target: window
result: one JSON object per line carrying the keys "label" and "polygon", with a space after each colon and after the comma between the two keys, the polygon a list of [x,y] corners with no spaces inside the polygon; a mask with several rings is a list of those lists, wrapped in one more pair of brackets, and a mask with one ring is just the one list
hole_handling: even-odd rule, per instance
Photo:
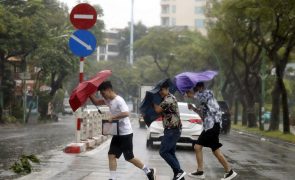
{"label": "window", "polygon": [[100,46],[100,51],[99,49],[100,54],[102,54],[106,53],[106,47],[104,46]]}
{"label": "window", "polygon": [[171,18],[171,25],[174,26],[176,25],[176,19],[175,18]]}
{"label": "window", "polygon": [[204,19],[195,19],[195,27],[198,28],[204,28]]}
{"label": "window", "polygon": [[161,25],[164,26],[169,26],[169,18],[167,17],[163,17],[161,20]]}
{"label": "window", "polygon": [[172,7],[172,13],[176,13],[176,6],[174,4]]}
{"label": "window", "polygon": [[162,5],[162,14],[168,14],[170,10],[169,5]]}
{"label": "window", "polygon": [[119,49],[117,45],[108,45],[108,52],[118,52],[119,50]]}
{"label": "window", "polygon": [[204,14],[204,10],[203,7],[195,7],[195,14]]}

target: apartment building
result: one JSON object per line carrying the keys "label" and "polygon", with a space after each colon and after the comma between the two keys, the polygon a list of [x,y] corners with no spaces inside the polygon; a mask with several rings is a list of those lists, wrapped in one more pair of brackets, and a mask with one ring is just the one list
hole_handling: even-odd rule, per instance
{"label": "apartment building", "polygon": [[117,58],[119,54],[119,49],[118,45],[121,39],[120,37],[119,30],[108,30],[104,32],[105,39],[104,40],[105,43],[97,48],[97,61],[101,61],[101,60],[105,61],[112,60]]}
{"label": "apartment building", "polygon": [[207,4],[207,0],[161,0],[161,25],[166,27],[181,26],[187,27],[192,30],[197,30],[199,31],[204,35],[208,34],[207,33],[205,25],[206,18],[205,13],[205,9]]}

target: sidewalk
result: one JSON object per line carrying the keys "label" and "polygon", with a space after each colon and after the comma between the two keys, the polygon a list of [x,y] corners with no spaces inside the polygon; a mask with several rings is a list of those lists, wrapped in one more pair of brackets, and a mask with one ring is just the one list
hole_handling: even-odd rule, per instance
{"label": "sidewalk", "polygon": [[[77,179],[82,180],[88,180],[107,179],[109,178],[109,174],[107,158],[107,150],[106,146],[109,146],[110,139],[105,142],[95,149],[77,155],[73,154],[67,154],[60,151],[51,151],[43,157],[41,157],[43,163],[35,168],[40,169],[42,171],[32,173],[26,176],[19,178],[19,180],[30,180],[34,179],[43,180],[47,180],[51,179],[58,180],[73,180]],[[140,177],[140,171],[133,171],[133,169],[127,171],[125,170],[129,168],[128,164],[120,160],[118,162],[118,174],[130,173],[131,177],[134,172],[138,178],[139,176],[142,180],[145,176]],[[45,160],[42,158],[46,158],[47,155],[51,158]]]}
{"label": "sidewalk", "polygon": [[[108,147],[110,143],[111,139],[109,139],[95,149],[76,155],[70,154],[66,154],[60,151],[51,151],[47,153],[41,157],[42,164],[34,168],[38,170],[26,176],[21,177],[17,180],[107,180],[109,177],[109,173],[107,153]],[[125,161],[124,158],[120,158],[117,162],[118,163],[118,167],[117,171],[118,175],[118,179],[123,180],[130,180],[135,178],[138,179],[147,179],[143,171],[139,170],[134,166],[132,164]],[[165,180],[171,180],[168,176],[166,177],[162,176],[158,176],[158,179]]]}

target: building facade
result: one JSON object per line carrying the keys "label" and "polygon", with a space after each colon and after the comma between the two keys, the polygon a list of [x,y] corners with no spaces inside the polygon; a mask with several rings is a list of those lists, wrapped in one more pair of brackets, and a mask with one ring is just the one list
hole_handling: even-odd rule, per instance
{"label": "building facade", "polygon": [[161,25],[166,27],[181,26],[185,26],[192,30],[197,30],[199,31],[204,35],[208,34],[207,33],[205,25],[206,18],[205,14],[205,10],[207,5],[207,0],[161,0]]}
{"label": "building facade", "polygon": [[98,47],[97,50],[97,61],[105,61],[112,60],[117,58],[119,54],[119,49],[118,45],[121,40],[119,30],[109,30],[104,32],[104,44]]}

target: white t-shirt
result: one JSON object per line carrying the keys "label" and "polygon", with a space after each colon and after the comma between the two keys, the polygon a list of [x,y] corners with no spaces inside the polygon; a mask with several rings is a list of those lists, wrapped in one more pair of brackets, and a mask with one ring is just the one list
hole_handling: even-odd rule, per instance
{"label": "white t-shirt", "polygon": [[[114,115],[116,115],[122,112],[129,112],[129,109],[125,101],[121,96],[117,95],[114,99],[110,100],[105,100],[106,105],[109,106],[111,114]],[[131,124],[129,117],[124,117],[126,118],[119,119],[119,135],[127,135],[133,133],[132,127]]]}

